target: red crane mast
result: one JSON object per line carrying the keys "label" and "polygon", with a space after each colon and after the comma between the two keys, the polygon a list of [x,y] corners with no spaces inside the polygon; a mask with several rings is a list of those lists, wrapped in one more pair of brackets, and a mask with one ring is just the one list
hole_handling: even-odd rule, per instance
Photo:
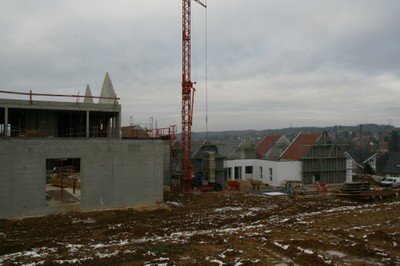
{"label": "red crane mast", "polygon": [[[191,160],[192,150],[192,133],[191,129],[193,116],[194,92],[193,82],[191,80],[191,0],[182,0],[182,109],[181,113],[182,117],[182,166],[181,189],[184,191],[190,191],[190,181],[192,177],[193,168]],[[193,0],[196,2],[206,8],[206,4],[205,4],[199,0]]]}

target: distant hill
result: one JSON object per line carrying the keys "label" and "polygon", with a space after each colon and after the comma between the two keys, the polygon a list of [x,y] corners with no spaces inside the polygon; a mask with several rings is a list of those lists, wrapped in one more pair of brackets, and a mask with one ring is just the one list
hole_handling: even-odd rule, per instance
{"label": "distant hill", "polygon": [[381,135],[385,135],[396,129],[393,125],[362,124],[360,129],[360,125],[350,126],[342,126],[338,125],[327,127],[293,127],[278,129],[252,130],[235,130],[225,131],[207,132],[195,132],[191,135],[194,141],[198,141],[205,140],[207,134],[207,139],[211,141],[222,140],[236,140],[245,138],[260,139],[269,134],[285,134],[289,138],[294,138],[299,132],[318,132],[327,131],[330,136],[344,140],[348,140],[356,137],[360,135],[360,131],[363,136]]}

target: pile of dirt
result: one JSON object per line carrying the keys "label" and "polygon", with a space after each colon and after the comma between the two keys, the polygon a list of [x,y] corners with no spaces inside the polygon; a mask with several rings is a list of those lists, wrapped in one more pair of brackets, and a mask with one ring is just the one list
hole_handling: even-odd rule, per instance
{"label": "pile of dirt", "polygon": [[279,265],[400,265],[400,201],[396,199],[362,202],[339,198],[329,193],[291,197],[285,196],[275,197],[258,194],[222,191],[209,193],[166,193],[161,208],[146,210],[129,208],[121,210],[116,210],[68,214],[16,220],[0,220],[0,265],[26,264],[33,265],[45,264],[84,265]]}

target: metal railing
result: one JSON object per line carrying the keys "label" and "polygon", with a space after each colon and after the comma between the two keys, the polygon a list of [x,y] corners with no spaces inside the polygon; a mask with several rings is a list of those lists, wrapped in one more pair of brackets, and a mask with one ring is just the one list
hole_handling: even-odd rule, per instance
{"label": "metal railing", "polygon": [[29,101],[32,102],[33,100],[33,96],[37,96],[54,97],[65,97],[76,98],[76,102],[78,103],[81,98],[86,99],[84,98],[97,99],[109,99],[114,100],[114,104],[118,104],[118,100],[120,100],[120,98],[116,97],[109,97],[95,96],[77,95],[57,94],[37,93],[33,93],[31,89],[29,93],[24,92],[8,91],[4,90],[0,90],[0,93],[10,94],[19,95],[25,95],[29,96]]}

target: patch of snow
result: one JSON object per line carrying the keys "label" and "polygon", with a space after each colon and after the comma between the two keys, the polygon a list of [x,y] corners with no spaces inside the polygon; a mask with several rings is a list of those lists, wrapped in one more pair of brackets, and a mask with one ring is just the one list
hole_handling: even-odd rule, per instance
{"label": "patch of snow", "polygon": [[240,258],[236,258],[235,261],[235,262],[234,266],[239,266],[244,265]]}
{"label": "patch of snow", "polygon": [[129,241],[127,240],[120,240],[119,243],[120,246],[128,245],[129,243]]}
{"label": "patch of snow", "polygon": [[153,260],[156,261],[162,261],[160,262],[164,261],[168,261],[171,259],[169,258],[160,257],[160,258]]}
{"label": "patch of snow", "polygon": [[23,254],[26,256],[36,258],[43,256],[39,254],[38,255],[37,251],[33,250],[32,251],[28,251]]}
{"label": "patch of snow", "polygon": [[96,220],[92,219],[93,218],[89,218],[85,220],[82,220],[83,223],[88,224],[96,223]]}
{"label": "patch of snow", "polygon": [[314,254],[314,252],[313,251],[308,249],[304,249],[300,247],[297,247],[297,249],[306,254]]}
{"label": "patch of snow", "polygon": [[386,257],[388,256],[388,254],[380,252],[375,253],[378,255],[380,255]]}
{"label": "patch of snow", "polygon": [[209,260],[210,262],[211,263],[216,263],[220,266],[226,265],[225,264],[225,263],[221,261],[216,259]]}
{"label": "patch of snow", "polygon": [[117,250],[111,253],[103,253],[97,252],[95,255],[99,258],[107,258],[115,256],[120,252]]}
{"label": "patch of snow", "polygon": [[337,257],[342,258],[346,256],[346,254],[338,251],[332,250],[328,250],[327,253],[328,254],[331,256],[333,256]]}
{"label": "patch of snow", "polygon": [[287,245],[282,244],[276,241],[274,241],[274,244],[277,246],[283,248],[281,249],[287,250],[290,245],[287,244]]}
{"label": "patch of snow", "polygon": [[166,204],[168,204],[176,206],[182,206],[183,204],[178,202],[172,201],[167,201]]}
{"label": "patch of snow", "polygon": [[235,250],[233,249],[228,248],[228,249],[222,252],[222,253],[218,256],[222,258],[226,258],[225,252],[226,253],[227,252],[231,252]]}
{"label": "patch of snow", "polygon": [[105,244],[99,243],[100,244],[92,245],[93,250],[94,249],[97,249],[106,247]]}
{"label": "patch of snow", "polygon": [[244,214],[241,214],[240,217],[242,218],[251,216],[255,216],[258,215],[251,211],[248,212]]}
{"label": "patch of snow", "polygon": [[74,252],[78,251],[82,246],[83,248],[83,245],[77,244],[67,244],[67,246],[66,246],[69,250],[69,252]]}
{"label": "patch of snow", "polygon": [[109,229],[116,229],[122,226],[122,224],[116,224],[115,225],[111,225],[110,224]]}
{"label": "patch of snow", "polygon": [[284,196],[288,195],[287,193],[279,192],[265,192],[262,194],[270,196]]}
{"label": "patch of snow", "polygon": [[219,212],[234,211],[240,211],[244,209],[241,207],[231,207],[227,206],[229,207],[223,207],[214,209],[214,212]]}

